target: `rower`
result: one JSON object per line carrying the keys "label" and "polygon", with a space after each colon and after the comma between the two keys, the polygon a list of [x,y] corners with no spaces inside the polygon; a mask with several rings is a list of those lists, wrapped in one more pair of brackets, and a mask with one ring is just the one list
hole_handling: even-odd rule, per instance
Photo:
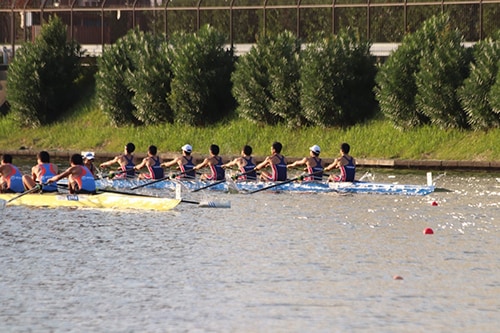
{"label": "rower", "polygon": [[139,170],[144,167],[148,168],[149,173],[143,173],[139,174],[139,179],[159,179],[164,178],[164,170],[161,165],[162,163],[161,157],[157,156],[157,147],[151,144],[148,148],[147,158],[146,156],[142,162],[134,167],[135,170]]}
{"label": "rower", "polygon": [[24,192],[24,187],[22,179],[22,175],[20,171],[16,166],[12,164],[12,156],[9,154],[4,154],[1,161],[0,168],[0,193],[20,193]]}
{"label": "rower", "polygon": [[181,174],[177,176],[177,179],[186,180],[192,180],[196,177],[196,173],[194,169],[193,157],[191,156],[192,150],[192,145],[186,144],[181,147],[182,152],[182,156],[176,157],[171,161],[162,163],[162,167],[169,168],[177,164],[181,172]]}
{"label": "rower", "polygon": [[68,178],[68,187],[70,194],[96,194],[96,185],[94,177],[88,168],[84,164],[81,154],[73,154],[70,159],[70,167],[66,169],[63,173],[54,176],[47,180],[47,183],[50,184],[58,181],[63,178]]}
{"label": "rower", "polygon": [[274,142],[271,147],[271,151],[272,155],[266,157],[265,160],[256,166],[256,170],[259,170],[265,167],[271,167],[272,171],[270,173],[266,171],[262,171],[260,178],[261,180],[272,181],[285,181],[287,178],[287,166],[285,156],[281,155],[282,145],[280,142]]}
{"label": "rower", "polygon": [[353,182],[355,179],[356,163],[354,158],[349,155],[350,147],[348,143],[342,143],[340,147],[340,151],[341,157],[337,158],[329,165],[323,171],[328,171],[334,168],[340,169],[340,175],[330,175],[327,181],[340,182]]}
{"label": "rower", "polygon": [[135,166],[133,153],[135,150],[135,145],[132,143],[127,143],[124,149],[124,153],[116,156],[111,160],[100,164],[100,168],[105,168],[109,167],[114,164],[119,164],[121,172],[117,176],[116,174],[115,178],[135,178],[135,172],[134,168]]}
{"label": "rower", "polygon": [[[58,174],[58,166],[50,162],[50,154],[46,151],[40,151],[37,155],[37,165],[33,166],[31,170],[31,175],[23,175],[23,182],[26,189],[30,190],[37,186],[37,183],[41,184],[45,184],[48,179]],[[43,185],[41,189],[42,192],[57,192],[57,184],[50,184],[48,185]]]}
{"label": "rower", "polygon": [[205,158],[204,161],[194,167],[193,170],[198,170],[205,167],[209,167],[211,170],[211,174],[203,174],[200,176],[200,180],[221,180],[225,179],[225,171],[222,167],[223,163],[222,159],[219,155],[220,150],[218,145],[212,144],[209,149],[210,157]]}
{"label": "rower", "polygon": [[307,173],[312,175],[304,178],[303,181],[321,181],[323,176],[323,171],[322,160],[319,156],[321,151],[320,147],[318,145],[314,145],[309,148],[310,156],[304,158],[287,165],[287,168],[292,168],[303,165],[307,166]]}
{"label": "rower", "polygon": [[238,180],[257,180],[257,175],[255,169],[256,164],[254,159],[252,156],[252,147],[248,145],[245,145],[242,150],[241,154],[242,155],[227,163],[222,165],[223,169],[229,168],[233,166],[237,166],[242,174],[238,176]]}

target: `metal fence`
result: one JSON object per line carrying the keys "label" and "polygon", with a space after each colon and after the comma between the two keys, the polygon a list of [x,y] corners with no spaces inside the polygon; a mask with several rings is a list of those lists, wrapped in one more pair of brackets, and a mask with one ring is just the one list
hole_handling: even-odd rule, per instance
{"label": "metal fence", "polygon": [[452,23],[461,30],[466,42],[475,42],[491,35],[500,28],[500,0],[429,1],[407,0],[120,0],[1,0],[0,5],[0,46],[9,46],[13,50],[23,42],[33,40],[39,33],[43,24],[53,15],[58,15],[68,25],[68,39],[74,39],[81,44],[103,46],[113,43],[134,27],[157,34],[164,34],[167,38],[175,31],[197,31],[203,24],[209,24],[227,35],[228,44],[252,44],[261,36],[287,30],[294,31],[297,36],[306,42],[319,32],[336,33],[343,28],[350,27],[355,29],[363,36],[375,43],[399,43],[406,33],[416,30],[424,20],[435,14],[444,12],[449,13]]}

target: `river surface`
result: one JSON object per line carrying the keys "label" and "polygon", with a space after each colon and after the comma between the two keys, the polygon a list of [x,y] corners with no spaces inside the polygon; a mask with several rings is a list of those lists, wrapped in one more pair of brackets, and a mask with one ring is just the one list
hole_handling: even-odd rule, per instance
{"label": "river surface", "polygon": [[[229,194],[210,191],[184,194],[185,199],[223,201],[231,201],[231,209],[203,208],[184,202],[170,212],[119,211],[84,209],[50,209],[7,206],[0,214],[0,332],[498,332],[500,325],[500,174],[464,172],[435,176],[437,186],[444,189],[423,197],[363,194],[342,195],[333,193],[311,194],[264,192],[252,194]],[[375,181],[426,184],[425,173],[375,172]],[[423,234],[424,228],[433,228],[434,235]]]}

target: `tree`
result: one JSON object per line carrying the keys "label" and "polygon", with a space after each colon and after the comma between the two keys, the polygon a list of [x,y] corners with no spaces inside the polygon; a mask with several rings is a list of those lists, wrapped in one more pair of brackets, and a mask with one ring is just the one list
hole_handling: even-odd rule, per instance
{"label": "tree", "polygon": [[286,123],[290,126],[300,126],[306,122],[301,112],[300,103],[299,70],[300,65],[299,60],[300,49],[301,45],[299,41],[292,33],[287,31],[274,37],[265,37],[259,40],[249,53],[245,54],[239,59],[232,77],[233,85],[233,93],[238,103],[237,112],[241,117],[257,123],[261,122],[271,124],[282,122]]}
{"label": "tree", "polygon": [[231,94],[231,83],[230,79],[234,64],[233,49],[224,49],[225,37],[210,26],[206,25],[195,34],[177,33],[171,38],[172,56],[172,70],[173,76],[171,84],[171,93],[167,99],[174,113],[176,122],[194,125],[204,125],[214,123],[222,119],[234,110],[234,100]]}
{"label": "tree", "polygon": [[395,127],[402,129],[418,126],[431,121],[444,128],[466,126],[465,115],[460,106],[457,95],[457,90],[467,75],[467,66],[470,58],[467,52],[461,45],[462,38],[458,31],[451,28],[448,15],[440,15],[427,20],[416,32],[405,37],[401,45],[387,60],[381,67],[376,78],[377,85],[376,94],[382,113],[391,120]]}
{"label": "tree", "polygon": [[58,17],[51,17],[48,23],[43,26],[40,34],[33,43],[26,43],[17,52],[15,57],[9,67],[9,74],[7,78],[7,98],[11,106],[11,111],[16,120],[22,125],[30,127],[37,127],[54,121],[72,105],[76,99],[76,82],[82,73],[80,69],[80,58],[83,53],[78,42],[66,42],[66,27]]}
{"label": "tree", "polygon": [[499,73],[500,57],[500,40],[495,40],[490,37],[474,45],[473,61],[470,65],[470,75],[464,82],[458,93],[461,105],[468,117],[468,123],[474,130],[483,130],[492,127],[500,127],[500,112],[496,112],[493,106],[495,97],[498,94],[492,93],[495,84],[500,85],[498,77]]}
{"label": "tree", "polygon": [[134,93],[128,84],[127,76],[134,71],[132,56],[136,48],[133,41],[137,32],[132,29],[127,35],[117,41],[109,47],[104,49],[102,55],[98,60],[98,71],[96,74],[96,100],[98,105],[101,109],[108,117],[112,123],[118,126],[133,123],[137,123],[134,113],[136,109],[132,101]]}
{"label": "tree", "polygon": [[319,126],[344,126],[353,124],[364,120],[372,115],[376,109],[376,103],[373,90],[375,83],[376,66],[370,54],[370,43],[363,40],[350,29],[335,36],[318,37],[316,42],[309,45],[301,54],[301,103],[304,116],[309,122]]}

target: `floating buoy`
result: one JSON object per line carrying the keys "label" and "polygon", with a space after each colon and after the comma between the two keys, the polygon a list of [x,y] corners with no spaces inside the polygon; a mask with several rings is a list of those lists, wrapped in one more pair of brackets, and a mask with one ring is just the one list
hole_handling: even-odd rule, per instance
{"label": "floating buoy", "polygon": [[396,275],[392,278],[395,280],[403,280],[403,277],[399,276],[400,275]]}
{"label": "floating buoy", "polygon": [[435,201],[434,201],[430,204],[433,206],[438,206],[438,203]]}
{"label": "floating buoy", "polygon": [[430,228],[426,228],[423,230],[423,234],[432,234],[434,233],[432,229]]}

